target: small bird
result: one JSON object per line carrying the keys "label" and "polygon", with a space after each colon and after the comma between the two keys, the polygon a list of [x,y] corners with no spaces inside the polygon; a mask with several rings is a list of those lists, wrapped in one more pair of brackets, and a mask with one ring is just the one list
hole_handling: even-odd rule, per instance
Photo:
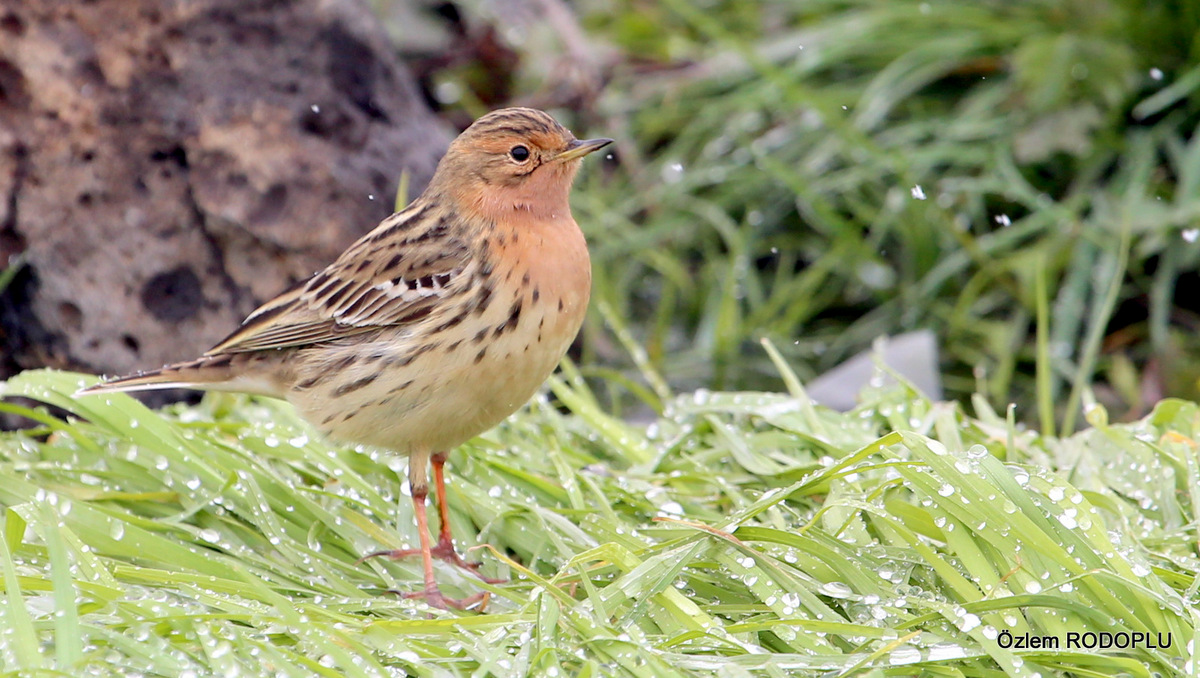
{"label": "small bird", "polygon": [[[425,191],[406,208],[390,216],[325,268],[260,306],[230,335],[198,359],[107,381],[80,391],[80,395],[179,387],[260,394],[289,400],[303,416],[332,440],[377,446],[408,455],[410,486],[421,547],[368,554],[401,559],[419,552],[423,558],[424,589],[405,596],[422,597],[433,607],[464,609],[480,601],[482,593],[461,600],[444,597],[435,581],[432,559],[436,557],[475,572],[479,565],[465,562],[455,551],[450,531],[443,468],[449,450],[493,426],[527,402],[560,361],[581,327],[590,295],[591,267],[585,240],[569,209],[568,196],[583,157],[611,143],[610,139],[579,140],[544,111],[509,107],[481,117],[452,142]],[[440,520],[439,542],[431,546],[426,514],[428,463],[432,462]]]}

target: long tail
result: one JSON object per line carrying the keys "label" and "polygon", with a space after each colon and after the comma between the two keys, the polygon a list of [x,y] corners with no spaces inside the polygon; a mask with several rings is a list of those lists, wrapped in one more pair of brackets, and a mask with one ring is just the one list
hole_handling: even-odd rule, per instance
{"label": "long tail", "polygon": [[278,397],[282,397],[283,389],[276,379],[270,379],[270,371],[253,367],[264,367],[264,355],[252,353],[219,354],[188,361],[166,365],[161,368],[114,378],[80,390],[74,395],[78,396],[108,393],[156,390],[174,388],[243,392]]}

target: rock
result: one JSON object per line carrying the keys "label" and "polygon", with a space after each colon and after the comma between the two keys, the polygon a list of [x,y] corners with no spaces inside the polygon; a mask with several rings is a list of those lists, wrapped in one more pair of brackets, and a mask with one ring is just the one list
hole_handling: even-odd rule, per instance
{"label": "rock", "polygon": [[45,365],[117,374],[196,356],[234,329],[259,303],[323,266],[392,211],[400,175],[407,169],[411,196],[424,187],[451,136],[433,116],[369,10],[359,0],[0,0],[0,268],[19,254],[25,264],[0,296],[0,378],[20,369]]}

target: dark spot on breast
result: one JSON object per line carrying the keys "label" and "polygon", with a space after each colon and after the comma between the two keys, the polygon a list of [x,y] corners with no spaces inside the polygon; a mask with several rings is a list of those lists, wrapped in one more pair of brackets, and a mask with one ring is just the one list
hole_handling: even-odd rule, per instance
{"label": "dark spot on breast", "polygon": [[399,359],[394,358],[385,363],[389,366],[394,365],[403,367],[409,365],[418,357],[423,354],[441,346],[441,342],[437,341],[422,345],[404,357]]}
{"label": "dark spot on breast", "polygon": [[522,286],[525,287],[529,285],[530,281],[530,274],[527,270],[522,277]]}
{"label": "dark spot on breast", "polygon": [[385,270],[388,270],[396,268],[404,258],[402,254],[395,254],[388,262],[386,266],[385,265]]}
{"label": "dark spot on breast", "polygon": [[560,298],[558,301],[557,308],[558,306],[558,311],[561,312],[564,310],[564,304],[562,299]]}
{"label": "dark spot on breast", "polygon": [[474,359],[474,363],[477,364],[482,361],[485,356],[487,349],[486,345],[478,352]]}
{"label": "dark spot on breast", "polygon": [[[411,386],[415,381],[410,379],[395,387],[391,389],[388,393],[389,396],[392,396],[401,392],[405,390]],[[393,398],[388,397],[385,401],[389,401]]]}
{"label": "dark spot on breast", "polygon": [[540,293],[539,288],[535,287],[532,293],[531,298],[534,303],[538,302],[540,297]]}
{"label": "dark spot on breast", "polygon": [[393,358],[387,361],[384,365],[403,367],[407,366],[415,360],[415,356],[410,354],[402,358]]}
{"label": "dark spot on breast", "polygon": [[502,324],[496,327],[494,331],[495,336],[499,337],[505,332],[515,329],[518,325],[522,309],[522,302],[519,298],[511,307],[507,320]]}
{"label": "dark spot on breast", "polygon": [[472,340],[472,344],[473,343],[477,344],[482,342],[487,335],[489,331],[489,329],[485,327],[478,332],[477,333]]}
{"label": "dark spot on breast", "polygon": [[336,388],[333,393],[333,397],[340,397],[369,385],[380,375],[376,373],[363,378],[344,384]]}
{"label": "dark spot on breast", "polygon": [[299,390],[305,390],[313,387],[322,382],[325,378],[332,373],[326,372],[309,378],[297,383],[295,387]]}
{"label": "dark spot on breast", "polygon": [[182,266],[156,275],[146,282],[141,291],[141,300],[143,305],[154,317],[163,322],[174,323],[193,317],[200,309],[204,301],[200,279],[192,269],[186,266]]}
{"label": "dark spot on breast", "polygon": [[462,342],[462,340],[457,340],[448,346],[446,350],[448,353],[452,352],[457,349]]}
{"label": "dark spot on breast", "polygon": [[433,329],[431,333],[436,334],[456,326],[464,321],[470,315],[470,309],[467,308],[444,322]]}

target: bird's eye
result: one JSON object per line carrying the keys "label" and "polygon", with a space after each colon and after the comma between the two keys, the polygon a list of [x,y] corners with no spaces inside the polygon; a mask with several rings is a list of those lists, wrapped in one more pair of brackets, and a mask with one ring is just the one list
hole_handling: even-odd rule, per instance
{"label": "bird's eye", "polygon": [[522,145],[518,145],[511,148],[509,154],[516,162],[522,163],[528,160],[530,156],[530,152],[528,148]]}

